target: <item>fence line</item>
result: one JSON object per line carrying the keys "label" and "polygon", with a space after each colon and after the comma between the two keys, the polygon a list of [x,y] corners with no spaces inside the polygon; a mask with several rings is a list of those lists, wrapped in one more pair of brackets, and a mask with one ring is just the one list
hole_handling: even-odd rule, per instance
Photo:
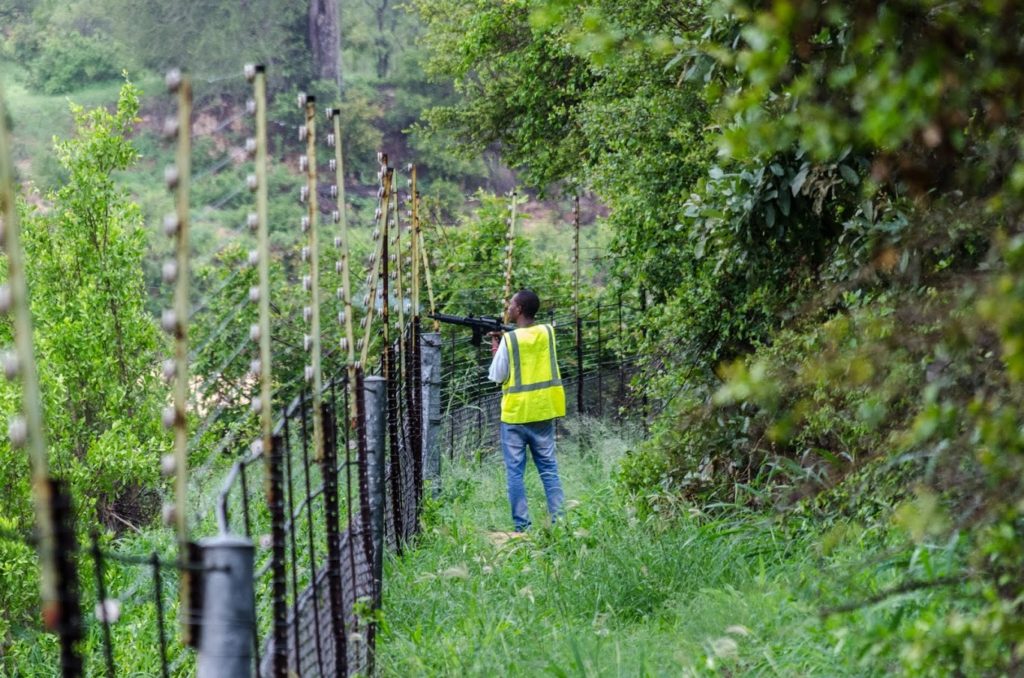
{"label": "fence line", "polygon": [[[38,539],[0,525],[3,548],[39,548],[46,628],[59,636],[61,675],[118,674],[126,657],[119,649],[142,633],[158,650],[141,672],[176,676],[196,660],[199,675],[346,675],[373,672],[384,551],[414,547],[426,489],[440,488],[442,449],[451,456],[495,447],[501,391],[485,379],[490,353],[456,332],[424,332],[419,320],[421,275],[433,308],[429,261],[419,223],[415,167],[410,168],[411,222],[401,223],[396,171],[381,155],[375,231],[365,287],[370,290],[361,308],[353,308],[338,109],[327,110],[333,130],[318,138],[314,99],[301,98],[302,124],[267,120],[266,72],[254,65],[244,71],[254,93],[246,108],[254,123],[242,165],[229,153],[209,163],[194,179],[213,183],[237,169],[251,170],[241,188],[223,190],[206,203],[224,209],[248,188],[255,209],[244,220],[252,234],[234,233],[243,242],[256,239],[246,266],[212,255],[225,268],[223,277],[203,276],[189,254],[191,164],[196,140],[190,80],[177,72],[168,76],[169,97],[158,108],[175,111],[165,129],[177,144],[175,164],[164,175],[176,208],[163,225],[175,251],[162,268],[163,280],[174,287],[174,304],[160,319],[173,341],[173,356],[162,365],[173,395],[163,421],[174,434],[173,453],[162,458],[162,472],[174,479],[173,500],[163,515],[174,531],[153,532],[145,553],[123,553],[119,541],[97,530],[80,549],[71,498],[61,482],[45,473],[45,446],[32,471],[45,488],[37,514]],[[573,314],[549,313],[542,319],[553,324],[570,414],[613,414],[630,404],[628,382],[635,369],[624,348],[624,305],[583,307],[576,270]],[[268,217],[268,124],[297,129],[305,180],[297,192],[305,213],[300,223],[302,269],[289,302],[302,307],[296,318],[273,318],[271,279],[289,271],[272,261]],[[324,215],[337,228],[340,321],[336,346],[320,350],[333,333],[320,327],[321,290],[330,271],[321,271],[318,235]],[[15,287],[18,257],[11,171],[0,178],[11,302],[16,312],[27,312],[26,296]],[[23,386],[27,412],[42,422],[29,385]],[[241,128],[242,114],[215,121],[216,129]],[[317,141],[335,150],[328,163],[317,163]],[[43,440],[32,426],[23,437],[16,421],[10,437]],[[335,183],[320,191],[321,164],[329,168]],[[362,336],[357,342],[352,331],[356,313],[362,316]],[[370,355],[379,362],[380,377],[367,373]],[[9,156],[0,144],[0,168],[9,169]],[[512,197],[509,235],[514,231],[516,197]],[[0,656],[0,670],[19,671]],[[16,324],[17,341],[32,334]],[[578,227],[573,252],[579,269]],[[511,271],[511,240],[505,270]]]}

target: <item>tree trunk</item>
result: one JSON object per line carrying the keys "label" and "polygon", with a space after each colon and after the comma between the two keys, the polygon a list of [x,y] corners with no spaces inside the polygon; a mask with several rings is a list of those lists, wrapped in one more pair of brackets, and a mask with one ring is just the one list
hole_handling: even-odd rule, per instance
{"label": "tree trunk", "polygon": [[314,75],[319,79],[334,81],[341,88],[340,47],[340,33],[337,0],[310,0],[308,19],[308,34],[314,69]]}

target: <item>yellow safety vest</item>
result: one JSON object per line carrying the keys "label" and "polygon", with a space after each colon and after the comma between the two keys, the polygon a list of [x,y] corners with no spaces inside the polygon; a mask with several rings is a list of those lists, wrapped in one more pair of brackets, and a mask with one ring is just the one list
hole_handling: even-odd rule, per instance
{"label": "yellow safety vest", "polygon": [[511,424],[518,424],[544,421],[565,415],[565,397],[557,364],[554,331],[551,326],[542,324],[521,328],[505,333],[503,337],[509,358],[509,374],[502,386],[503,392],[500,421]]}

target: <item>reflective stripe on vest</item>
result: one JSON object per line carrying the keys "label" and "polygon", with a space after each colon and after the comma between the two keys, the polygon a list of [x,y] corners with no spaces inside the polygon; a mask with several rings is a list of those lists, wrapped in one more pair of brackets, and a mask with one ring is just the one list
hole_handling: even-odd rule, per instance
{"label": "reflective stripe on vest", "polygon": [[522,377],[522,368],[519,344],[515,331],[507,333],[511,344],[510,365],[510,376],[514,376],[514,383],[505,390],[509,393],[517,393],[537,390],[561,384],[554,347],[553,331],[550,325],[541,325],[546,329],[548,338],[548,350],[550,361],[550,373],[553,378],[546,381],[537,382],[524,385]]}
{"label": "reflective stripe on vest", "polygon": [[506,423],[527,423],[548,420],[565,415],[565,399],[557,363],[555,339],[553,329],[548,325],[537,325],[525,328],[521,328],[505,334],[505,342],[509,357],[509,377],[503,385],[502,412],[501,420]]}

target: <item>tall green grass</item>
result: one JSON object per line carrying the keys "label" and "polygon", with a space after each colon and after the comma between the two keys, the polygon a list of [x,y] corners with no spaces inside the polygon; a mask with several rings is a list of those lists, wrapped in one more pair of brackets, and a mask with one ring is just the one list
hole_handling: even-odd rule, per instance
{"label": "tall green grass", "polygon": [[[807,676],[870,675],[885,671],[889,660],[873,655],[877,638],[899,625],[900,606],[925,604],[940,593],[900,598],[849,616],[821,619],[818,608],[825,602],[846,599],[886,585],[896,576],[884,567],[859,567],[869,550],[886,547],[876,535],[852,528],[833,540],[826,554],[814,529],[782,529],[776,515],[723,507],[715,520],[685,505],[666,515],[640,520],[614,486],[613,469],[628,443],[597,424],[589,424],[590,445],[580,445],[577,437],[560,440],[560,468],[571,509],[564,521],[499,545],[488,532],[510,529],[501,456],[455,461],[445,470],[443,494],[427,510],[424,533],[404,555],[386,562],[382,629],[377,657],[383,675],[532,675],[575,676],[746,675]],[[545,523],[543,493],[535,472],[526,483],[534,525]]]}

